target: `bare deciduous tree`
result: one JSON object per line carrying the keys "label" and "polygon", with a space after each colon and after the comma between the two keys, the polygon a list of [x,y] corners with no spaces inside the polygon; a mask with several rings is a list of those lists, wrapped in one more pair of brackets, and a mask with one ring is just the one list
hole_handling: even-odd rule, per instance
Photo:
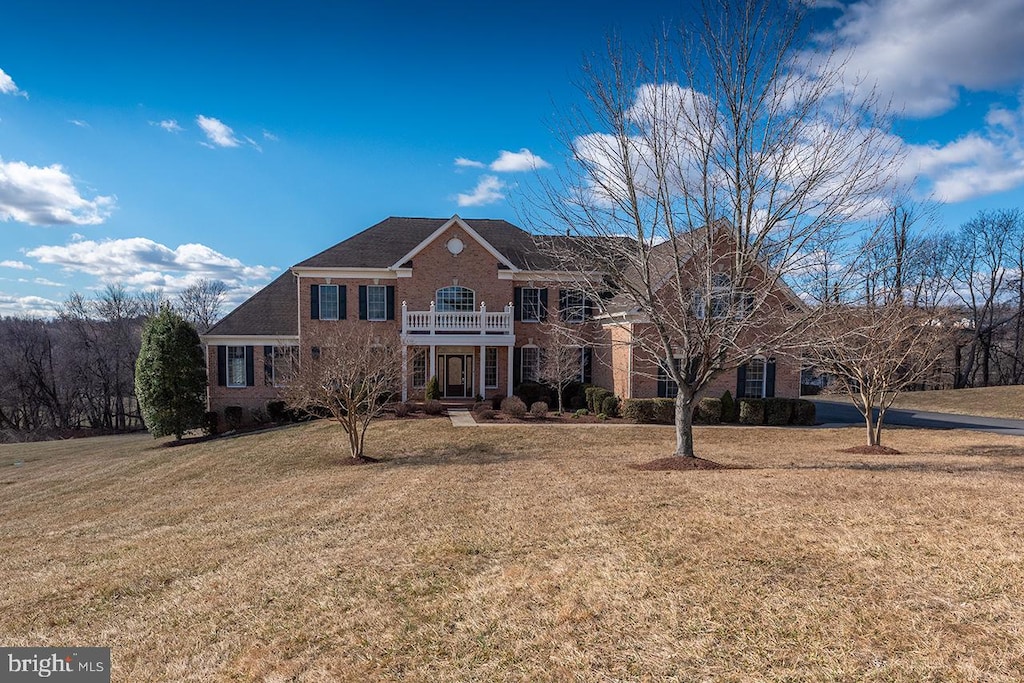
{"label": "bare deciduous tree", "polygon": [[546,345],[540,356],[537,377],[539,381],[554,389],[557,393],[557,410],[559,414],[564,413],[564,392],[569,385],[581,380],[584,348],[584,344],[579,335],[578,326],[552,316],[540,324],[541,333],[546,337]]}
{"label": "bare deciduous tree", "polygon": [[220,317],[220,310],[229,287],[223,282],[204,278],[187,287],[178,294],[178,307],[183,317],[195,326],[198,332],[202,334],[209,330]]}
{"label": "bare deciduous tree", "polygon": [[326,415],[340,424],[348,436],[351,458],[363,458],[366,433],[371,422],[382,415],[386,404],[400,387],[402,368],[401,347],[397,339],[387,335],[375,336],[371,330],[343,324],[313,336],[311,353],[301,359],[292,376],[285,380],[284,398],[291,408],[322,416]]}
{"label": "bare deciduous tree", "polygon": [[[611,41],[607,63],[586,65],[585,107],[566,116],[563,131],[571,162],[560,183],[546,187],[530,221],[548,233],[584,239],[548,241],[566,269],[579,273],[577,287],[586,290],[610,321],[629,326],[634,352],[647,360],[652,374],[658,365],[679,388],[676,400],[676,455],[694,456],[692,418],[698,397],[718,375],[786,342],[799,316],[785,317],[799,307],[782,278],[798,278],[810,254],[823,244],[840,239],[853,221],[875,208],[894,167],[895,146],[871,95],[840,89],[844,64],[805,50],[801,3],[778,1],[705,0],[695,21],[685,24],[676,38],[657,40],[649,51],[626,53]],[[617,293],[613,299],[601,298],[610,289]]]}

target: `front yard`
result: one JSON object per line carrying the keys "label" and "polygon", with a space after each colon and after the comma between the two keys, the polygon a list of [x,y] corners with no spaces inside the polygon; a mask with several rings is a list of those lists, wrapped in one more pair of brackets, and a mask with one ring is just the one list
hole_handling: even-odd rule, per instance
{"label": "front yard", "polygon": [[836,452],[860,443],[861,430],[696,428],[699,455],[744,469],[688,472],[641,472],[627,468],[670,453],[674,443],[671,427],[455,429],[441,419],[383,422],[372,428],[367,452],[384,463],[339,467],[347,445],[340,428],[324,422],[171,449],[142,436],[0,446],[0,630],[4,645],[111,645],[114,681],[543,680],[1022,680],[1024,674],[1024,440],[977,433],[891,430],[887,439],[903,456],[863,456]]}

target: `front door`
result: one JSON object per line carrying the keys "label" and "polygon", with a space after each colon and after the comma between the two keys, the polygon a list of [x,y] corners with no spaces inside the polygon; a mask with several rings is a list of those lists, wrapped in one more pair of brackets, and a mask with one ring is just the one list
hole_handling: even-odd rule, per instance
{"label": "front door", "polygon": [[472,385],[472,367],[473,355],[442,355],[444,374],[444,398],[464,398],[471,395]]}

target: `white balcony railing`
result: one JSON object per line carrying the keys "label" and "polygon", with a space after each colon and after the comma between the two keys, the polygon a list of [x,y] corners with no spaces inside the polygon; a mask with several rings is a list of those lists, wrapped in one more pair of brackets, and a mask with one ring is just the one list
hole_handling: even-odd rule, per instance
{"label": "white balcony railing", "polygon": [[502,312],[488,312],[485,304],[481,302],[479,311],[435,311],[435,303],[431,303],[428,311],[409,311],[406,302],[402,302],[402,334],[448,334],[452,333],[487,334],[511,334],[513,330],[513,307],[511,303],[505,306]]}

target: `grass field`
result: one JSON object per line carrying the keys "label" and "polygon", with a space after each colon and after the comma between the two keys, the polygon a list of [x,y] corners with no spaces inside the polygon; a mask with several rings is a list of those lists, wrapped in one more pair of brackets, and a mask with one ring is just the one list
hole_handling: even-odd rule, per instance
{"label": "grass field", "polygon": [[520,681],[700,680],[717,681],[1018,681],[1024,679],[1024,440],[969,432],[888,431],[888,443],[905,452],[898,456],[845,455],[836,449],[861,444],[861,430],[705,428],[696,431],[701,455],[747,469],[689,472],[640,472],[626,468],[667,454],[673,441],[669,427],[452,429],[444,419],[381,423],[372,431],[368,450],[387,461],[358,467],[338,464],[346,444],[339,428],[322,423],[171,449],[145,437],[113,437],[0,447],[0,639],[4,645],[110,645],[114,681]]}
{"label": "grass field", "polygon": [[[935,390],[903,393],[897,397],[894,407],[927,411],[1013,419],[1024,419],[1024,386],[1002,386],[951,390]],[[824,395],[820,397],[829,400],[846,400],[840,395]]]}

